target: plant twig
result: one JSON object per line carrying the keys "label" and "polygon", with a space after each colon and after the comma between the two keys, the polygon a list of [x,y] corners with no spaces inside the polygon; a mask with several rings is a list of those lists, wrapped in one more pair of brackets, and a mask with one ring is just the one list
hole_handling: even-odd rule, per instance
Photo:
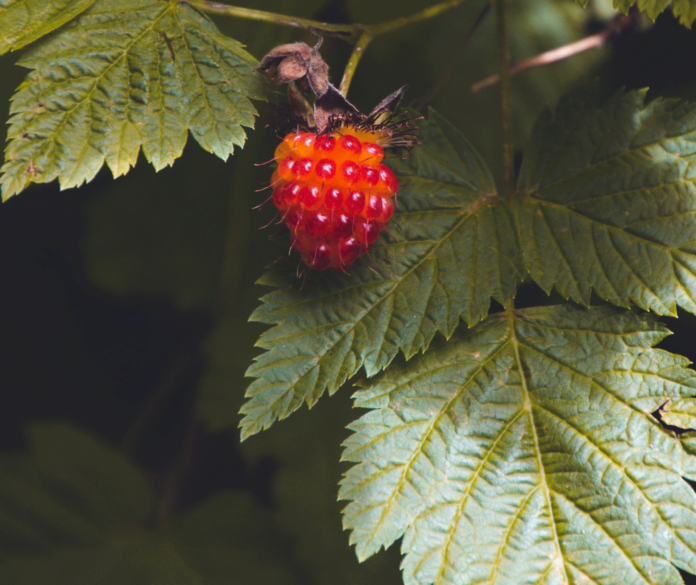
{"label": "plant twig", "polygon": [[356,38],[359,33],[352,24],[333,24],[264,11],[253,9],[238,7],[206,0],[184,0],[190,5],[204,12],[252,20],[267,22],[304,29],[304,30],[315,29],[319,31],[347,35],[347,39]]}
{"label": "plant twig", "polygon": [[[601,32],[587,37],[578,41],[564,45],[519,62],[510,67],[510,75],[514,75],[531,69],[549,64],[580,54],[589,50],[600,48],[605,45],[607,41],[621,33],[634,22],[635,18],[630,15],[619,15]],[[475,93],[494,85],[500,81],[500,75],[496,74],[472,85],[471,91]]]}
{"label": "plant twig", "polygon": [[434,5],[414,14],[370,26],[359,24],[333,24],[253,9],[243,8],[206,0],[183,0],[188,4],[204,12],[252,20],[268,22],[307,30],[314,29],[318,31],[338,34],[347,40],[351,41],[360,37],[363,33],[367,32],[374,36],[394,31],[408,25],[432,18],[464,3],[469,0],[447,0]]}
{"label": "plant twig", "polygon": [[397,30],[408,25],[435,17],[464,3],[469,0],[448,0],[434,5],[412,15],[399,18],[379,24],[362,27],[363,29],[368,30],[375,36]]}
{"label": "plant twig", "polygon": [[347,65],[346,66],[339,90],[343,96],[347,95],[348,90],[351,83],[358,64],[364,52],[375,36],[372,33],[365,31],[359,38],[354,48]]}
{"label": "plant twig", "polygon": [[414,102],[413,107],[417,110],[421,110],[434,96],[440,88],[443,83],[451,73],[472,37],[483,21],[489,12],[491,5],[487,3],[482,10],[466,36],[464,38],[445,70],[429,92],[419,99]]}
{"label": "plant twig", "polygon": [[501,55],[500,71],[501,89],[502,134],[503,142],[503,164],[504,170],[505,192],[508,197],[513,195],[515,191],[514,160],[514,148],[512,130],[512,107],[510,73],[510,46],[507,17],[507,0],[496,0],[496,6],[500,39]]}

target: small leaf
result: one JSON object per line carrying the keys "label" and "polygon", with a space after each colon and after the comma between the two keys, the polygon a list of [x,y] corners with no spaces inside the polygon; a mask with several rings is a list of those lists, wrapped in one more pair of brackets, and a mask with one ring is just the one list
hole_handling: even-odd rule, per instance
{"label": "small leaf", "polygon": [[375,248],[371,255],[376,268],[352,267],[350,275],[312,274],[301,292],[293,273],[283,288],[262,298],[263,305],[252,314],[251,320],[277,325],[262,336],[257,345],[269,351],[259,356],[246,374],[257,379],[249,386],[241,424],[243,438],[269,427],[275,420],[285,418],[305,402],[311,407],[326,390],[332,394],[364,365],[369,376],[387,366],[401,349],[407,358],[427,348],[437,331],[449,338],[461,319],[472,325],[487,314],[491,296],[503,303],[512,296],[521,273],[520,261],[509,214],[496,195],[494,182],[484,162],[459,132],[435,112],[420,127],[421,146],[416,148],[408,160],[395,166],[401,185],[399,196],[402,221],[398,218],[389,225],[397,241]]}
{"label": "small leaf", "polygon": [[350,426],[355,433],[345,443],[344,460],[356,462],[341,484],[340,498],[351,500],[344,512],[344,527],[351,529],[359,558],[366,558],[403,536],[405,584],[458,584],[464,581],[497,584],[522,583],[683,584],[676,567],[696,574],[696,495],[681,477],[696,478],[696,458],[686,453],[679,440],[664,431],[650,413],[667,399],[694,394],[696,376],[684,358],[650,348],[668,333],[653,317],[610,308],[582,309],[567,305],[493,315],[472,330],[462,332],[441,347],[400,367],[394,366],[355,395],[356,405],[372,410]]}
{"label": "small leaf", "polygon": [[153,524],[155,508],[151,491],[141,474],[120,455],[84,433],[62,424],[35,426],[30,433],[31,451],[29,455],[0,455],[0,582],[15,585],[32,585],[47,583],[55,585],[115,585],[136,584],[215,585],[229,582],[233,574],[235,583],[274,583],[293,585],[302,582],[283,559],[282,547],[275,536],[273,524],[267,512],[244,493],[222,492],[156,529]]}
{"label": "small leaf", "polygon": [[220,34],[211,22],[184,3],[149,0],[102,0],[56,35],[34,48],[18,63],[33,70],[12,99],[9,139],[1,181],[4,200],[23,190],[30,182],[48,182],[58,178],[62,188],[74,187],[92,179],[105,162],[116,177],[125,174],[135,164],[141,146],[147,160],[158,170],[173,163],[182,153],[189,129],[203,148],[225,159],[246,140],[242,126],[253,127],[255,111],[248,98],[261,99],[260,80],[252,70],[254,59],[235,41]]}
{"label": "small leaf", "polygon": [[95,0],[2,0],[0,4],[0,55],[10,50],[14,51],[27,45],[48,34],[73,19],[93,4]]}
{"label": "small leaf", "polygon": [[696,313],[696,166],[692,163],[696,150],[696,105],[674,100],[657,99],[646,103],[644,91],[620,92],[603,101],[593,88],[562,99],[553,116],[549,111],[539,120],[524,160],[519,183],[521,195],[513,204],[518,232],[527,270],[547,293],[554,287],[565,297],[587,305],[592,291],[616,305],[627,306],[631,303],[660,314],[675,314],[677,305]]}

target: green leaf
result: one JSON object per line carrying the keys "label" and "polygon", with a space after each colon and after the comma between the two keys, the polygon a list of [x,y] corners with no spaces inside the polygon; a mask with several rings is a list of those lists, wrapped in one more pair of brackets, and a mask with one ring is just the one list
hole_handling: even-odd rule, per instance
{"label": "green leaf", "polygon": [[672,399],[664,405],[661,410],[662,421],[669,425],[679,427],[685,429],[689,429],[696,430],[696,398],[692,397],[686,397]]}
{"label": "green leaf", "polygon": [[[638,9],[646,14],[651,20],[655,20],[660,13],[670,4],[670,0],[636,0],[614,0],[613,4],[615,8],[626,14],[633,5],[637,4]],[[671,5],[674,16],[678,18],[683,25],[690,28],[696,17],[696,0],[671,0]],[[589,0],[575,0],[576,4],[586,7]]]}
{"label": "green leaf", "polygon": [[93,4],[95,0],[0,0],[0,55],[12,50],[16,50],[25,46],[48,34],[74,18]]}
{"label": "green leaf", "polygon": [[401,185],[399,196],[403,221],[398,218],[390,225],[397,242],[375,248],[372,254],[376,268],[355,265],[349,275],[311,274],[302,291],[294,275],[283,288],[262,298],[263,305],[252,314],[251,320],[277,325],[262,335],[257,345],[269,351],[258,357],[246,374],[256,378],[247,391],[248,400],[243,407],[242,438],[269,427],[275,420],[285,418],[305,402],[311,407],[326,390],[332,394],[363,365],[370,376],[387,366],[401,349],[407,358],[427,348],[437,331],[449,338],[461,318],[473,325],[487,314],[491,296],[502,303],[513,296],[521,269],[510,217],[496,195],[493,179],[481,158],[458,131],[434,112],[428,121],[419,124],[422,143],[405,162],[395,166]]}
{"label": "green leaf", "polygon": [[171,585],[220,585],[229,583],[233,575],[235,584],[275,583],[296,585],[301,582],[289,569],[268,513],[245,494],[228,492],[219,494],[159,527],[154,527],[155,505],[151,492],[142,475],[119,454],[87,435],[63,424],[35,426],[30,433],[31,452],[27,455],[2,455],[0,461],[0,582],[15,585],[55,584],[80,585],[166,584]]}
{"label": "green leaf", "polygon": [[546,112],[537,123],[530,148],[526,152],[519,182],[520,195],[513,204],[519,238],[527,270],[547,293],[554,287],[565,297],[587,305],[592,291],[616,305],[627,306],[631,303],[660,314],[675,315],[677,305],[696,313],[696,168],[692,162],[696,151],[696,104],[661,99],[645,102],[645,91],[619,92],[606,100],[601,100],[594,88],[562,99],[554,114]]}
{"label": "green leaf", "polygon": [[21,191],[32,182],[47,182],[58,179],[62,188],[74,187],[92,179],[106,162],[115,177],[125,174],[135,164],[141,147],[146,158],[158,171],[171,163],[182,154],[189,129],[203,148],[225,159],[246,140],[243,126],[253,127],[255,110],[248,98],[261,99],[260,79],[251,69],[255,61],[237,42],[220,34],[211,22],[184,3],[152,0],[102,0],[50,39],[34,48],[18,63],[33,70],[12,99],[9,139],[1,181],[4,200]]}
{"label": "green leaf", "polygon": [[405,584],[516,583],[683,584],[676,567],[696,574],[696,495],[681,477],[696,478],[696,459],[649,414],[668,399],[694,394],[696,376],[684,358],[650,348],[669,332],[652,317],[608,307],[587,310],[568,305],[518,311],[492,316],[477,326],[402,367],[394,366],[355,395],[356,405],[372,409],[349,427],[355,432],[345,443],[344,460],[357,462],[342,481],[340,498],[351,500],[344,512],[344,527],[351,529],[359,558],[366,558],[403,535]]}

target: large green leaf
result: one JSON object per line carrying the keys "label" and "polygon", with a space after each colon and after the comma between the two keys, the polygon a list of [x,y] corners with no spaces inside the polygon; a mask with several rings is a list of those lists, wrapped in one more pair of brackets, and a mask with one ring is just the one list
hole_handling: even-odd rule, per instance
{"label": "large green leaf", "polygon": [[494,182],[484,162],[459,132],[433,112],[427,122],[420,123],[421,144],[406,161],[395,166],[402,187],[399,193],[402,220],[398,218],[389,226],[398,242],[379,246],[373,251],[374,269],[355,265],[350,275],[312,274],[301,291],[295,276],[279,290],[263,297],[263,304],[250,319],[276,325],[259,339],[258,345],[266,350],[247,371],[255,379],[247,391],[249,399],[243,407],[242,434],[243,438],[270,426],[277,418],[283,419],[306,402],[311,407],[326,389],[331,395],[363,365],[370,376],[387,366],[401,349],[407,357],[427,348],[437,331],[449,338],[461,318],[473,325],[487,314],[491,296],[503,303],[513,295],[521,267],[510,216],[497,197]]}
{"label": "large green leaf", "polygon": [[54,424],[34,428],[30,434],[31,454],[0,457],[0,582],[14,585],[61,584],[72,585],[123,585],[127,584],[208,585],[267,583],[293,584],[301,582],[289,568],[267,512],[246,495],[232,492],[221,493],[159,527],[155,525],[155,506],[150,490],[142,476],[123,457],[87,435],[64,425]]}
{"label": "large green leaf", "polygon": [[661,314],[675,314],[677,305],[696,313],[696,166],[692,163],[696,150],[696,104],[660,99],[646,102],[645,91],[619,92],[606,100],[600,99],[598,92],[590,89],[563,99],[553,115],[547,111],[537,124],[530,147],[526,152],[519,183],[520,194],[514,204],[518,236],[527,268],[533,278],[548,292],[554,287],[565,297],[587,305],[592,291],[616,305],[627,306],[631,303]]}
{"label": "large green leaf", "polygon": [[93,4],[95,0],[0,0],[0,55],[10,50],[16,50],[46,35],[74,18]]}
{"label": "large green leaf", "polygon": [[33,70],[13,98],[7,148],[1,182],[5,199],[23,190],[30,182],[48,182],[58,178],[62,188],[74,187],[92,179],[106,161],[115,177],[126,173],[136,162],[140,148],[157,170],[171,164],[182,153],[189,129],[202,147],[224,159],[246,140],[243,126],[252,128],[255,112],[249,98],[261,98],[260,82],[252,67],[255,61],[237,42],[220,34],[211,22],[184,3],[152,0],[101,0],[56,35],[32,49],[18,63]]}
{"label": "large green leaf", "polygon": [[345,510],[344,523],[360,558],[366,558],[403,535],[405,584],[528,583],[660,584],[683,584],[676,567],[696,574],[696,496],[683,477],[696,478],[696,459],[649,414],[670,398],[695,394],[696,375],[681,357],[650,348],[669,332],[651,317],[613,308],[582,309],[568,305],[517,311],[492,316],[473,329],[401,367],[393,367],[356,394],[356,405],[373,409],[350,426],[355,433],[345,443],[344,459],[358,463],[345,475],[339,497],[352,500]]}

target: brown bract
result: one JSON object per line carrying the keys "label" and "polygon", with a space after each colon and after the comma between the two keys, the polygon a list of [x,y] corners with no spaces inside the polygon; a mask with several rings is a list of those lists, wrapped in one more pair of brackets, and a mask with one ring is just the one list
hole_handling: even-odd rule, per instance
{"label": "brown bract", "polygon": [[[280,45],[272,50],[264,57],[256,68],[274,74],[276,85],[289,84],[289,92],[290,119],[319,134],[335,131],[346,126],[381,134],[380,145],[389,148],[410,148],[417,143],[412,122],[418,118],[399,120],[396,110],[401,99],[408,86],[404,86],[387,97],[378,104],[369,115],[363,114],[345,98],[341,92],[330,83],[328,76],[329,69],[318,51],[322,43],[321,37],[313,48],[302,42]],[[308,92],[310,87],[316,96],[313,108],[309,104],[301,92]]]}
{"label": "brown bract", "polygon": [[325,130],[332,116],[347,115],[359,115],[358,110],[329,81],[328,73],[329,69],[318,51],[322,43],[321,38],[313,48],[302,42],[292,43],[281,45],[270,51],[262,60],[256,68],[270,73],[275,68],[275,81],[277,85],[294,82],[300,87],[310,86],[316,97],[314,108],[314,121],[319,134]]}

